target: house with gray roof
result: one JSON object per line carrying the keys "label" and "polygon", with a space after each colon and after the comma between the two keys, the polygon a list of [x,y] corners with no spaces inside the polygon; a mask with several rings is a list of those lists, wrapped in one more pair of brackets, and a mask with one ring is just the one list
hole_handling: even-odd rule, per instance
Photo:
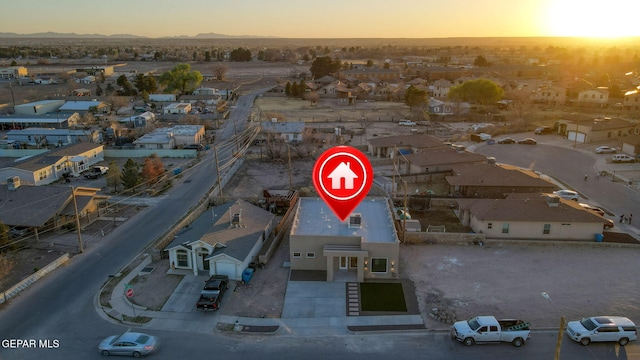
{"label": "house with gray roof", "polygon": [[235,200],[213,208],[203,213],[183,230],[177,233],[174,240],[163,250],[168,252],[171,269],[179,269],[192,271],[195,276],[202,272],[211,275],[226,275],[233,280],[241,280],[243,271],[255,260],[265,241],[270,235],[274,226],[274,215],[267,211],[243,200]]}
{"label": "house with gray roof", "polygon": [[487,162],[487,157],[481,154],[458,150],[447,146],[438,148],[425,149],[420,152],[401,156],[398,165],[400,173],[407,174],[415,174],[439,172],[448,172],[452,171],[453,167],[457,165],[470,164],[481,164]]}
{"label": "house with gray roof", "polygon": [[[0,222],[8,226],[32,229],[36,236],[44,231],[52,231],[75,221],[76,207],[73,201],[74,190],[68,186],[25,186],[13,181],[9,183],[3,183],[0,187],[5,187],[0,193]],[[99,188],[75,187],[75,193],[77,209],[81,225],[85,225],[98,218],[98,209],[100,204],[108,199],[108,196],[98,194]]]}
{"label": "house with gray roof", "polygon": [[107,112],[110,111],[110,104],[101,101],[94,100],[90,101],[68,101],[58,109],[61,112],[77,112],[81,114],[84,114],[91,111],[94,109],[99,113]]}
{"label": "house with gray roof", "polygon": [[418,153],[430,148],[449,148],[443,142],[434,136],[421,134],[413,134],[409,135],[402,135],[383,137],[379,137],[367,139],[368,145],[368,152],[373,156],[379,158],[394,158],[398,152],[403,153]]}
{"label": "house with gray roof", "polygon": [[549,181],[543,179],[533,171],[507,165],[500,165],[494,164],[480,163],[478,164],[465,164],[453,166],[453,175],[445,176],[445,179],[449,186],[449,193],[464,197],[477,198],[504,198],[511,193],[550,193],[558,189],[556,185]]}
{"label": "house with gray roof", "polygon": [[17,115],[25,115],[29,116],[34,115],[44,115],[48,113],[55,113],[65,102],[65,100],[41,100],[38,101],[20,104],[14,106],[14,113]]}
{"label": "house with gray roof", "polygon": [[399,241],[395,229],[391,204],[387,198],[377,197],[367,197],[356,207],[347,220],[341,222],[323,200],[316,198],[300,198],[295,209],[295,215],[289,238],[291,271],[306,271],[326,273],[326,281],[333,281],[337,277],[342,279],[351,278],[355,281],[362,282],[366,279],[397,279],[399,264]]}
{"label": "house with gray roof", "polygon": [[49,128],[29,127],[30,128],[19,130],[10,130],[7,134],[7,140],[31,146],[43,146],[54,145],[59,146],[72,144],[82,142],[91,142],[96,143],[100,141],[100,132],[96,130],[84,130],[62,129]]}
{"label": "house with gray roof", "polygon": [[571,240],[594,241],[597,235],[601,235],[607,220],[594,212],[582,208],[577,202],[563,199],[553,194],[541,193],[513,193],[502,199],[457,199],[458,207],[455,211],[463,225],[471,227],[474,232],[485,234],[487,238],[496,239]]}
{"label": "house with gray roof", "polygon": [[305,129],[305,122],[261,122],[262,133],[262,137],[266,137],[271,136],[272,139],[275,138],[283,140],[285,142],[299,142],[303,140],[303,136]]}
{"label": "house with gray roof", "polygon": [[39,186],[40,185],[47,185],[62,179],[66,176],[73,176],[78,177],[82,172],[87,170],[96,164],[104,160],[104,146],[100,144],[83,142],[66,146],[52,149],[46,152],[7,163],[0,169],[0,179],[5,179],[19,177],[22,184]]}
{"label": "house with gray roof", "polygon": [[0,126],[3,130],[10,129],[23,129],[31,127],[66,129],[76,126],[80,118],[80,114],[73,112],[75,113],[51,113],[36,115],[16,115],[0,116]]}

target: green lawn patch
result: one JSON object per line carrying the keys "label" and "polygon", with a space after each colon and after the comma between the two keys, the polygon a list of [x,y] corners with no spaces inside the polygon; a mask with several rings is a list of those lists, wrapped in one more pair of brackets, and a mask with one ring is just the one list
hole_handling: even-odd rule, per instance
{"label": "green lawn patch", "polygon": [[403,288],[401,283],[360,283],[361,311],[403,312],[407,312],[407,308],[404,295]]}

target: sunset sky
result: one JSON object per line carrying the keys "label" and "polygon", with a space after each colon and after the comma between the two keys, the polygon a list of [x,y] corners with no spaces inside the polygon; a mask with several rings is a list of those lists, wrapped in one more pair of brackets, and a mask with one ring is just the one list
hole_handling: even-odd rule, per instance
{"label": "sunset sky", "polygon": [[24,34],[47,32],[86,34],[129,34],[151,37],[177,36],[182,35],[193,36],[199,33],[215,33],[229,35],[251,35],[293,38],[397,38],[567,36],[604,37],[640,36],[640,27],[637,19],[640,9],[640,0],[609,0],[605,1],[587,0],[456,0],[438,1],[416,0],[233,0],[229,1],[211,0],[100,0],[22,0],[4,2],[0,31]]}

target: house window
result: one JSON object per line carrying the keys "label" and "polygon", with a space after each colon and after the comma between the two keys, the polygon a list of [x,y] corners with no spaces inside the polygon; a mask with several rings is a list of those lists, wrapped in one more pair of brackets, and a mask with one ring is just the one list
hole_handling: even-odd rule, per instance
{"label": "house window", "polygon": [[186,250],[179,250],[176,252],[177,262],[178,262],[177,266],[180,267],[188,267],[188,258]]}
{"label": "house window", "polygon": [[293,258],[301,258],[301,252],[293,252]]}
{"label": "house window", "polygon": [[387,271],[387,264],[388,260],[385,258],[372,258],[371,261],[371,272],[374,273],[386,273]]}
{"label": "house window", "polygon": [[487,229],[492,229],[492,223],[488,223],[487,225]]}
{"label": "house window", "polygon": [[506,234],[509,233],[509,224],[507,223],[503,223],[502,229],[502,233]]}
{"label": "house window", "polygon": [[550,234],[551,224],[544,224],[543,227],[543,234]]}
{"label": "house window", "polygon": [[315,252],[307,252],[306,255],[307,258],[315,258]]}

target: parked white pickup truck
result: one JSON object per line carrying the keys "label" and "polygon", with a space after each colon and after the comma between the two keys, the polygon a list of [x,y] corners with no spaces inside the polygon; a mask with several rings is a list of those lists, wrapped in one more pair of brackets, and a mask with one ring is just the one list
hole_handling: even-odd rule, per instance
{"label": "parked white pickup truck", "polygon": [[476,344],[488,343],[509,342],[518,347],[522,346],[530,338],[530,324],[521,320],[509,319],[498,320],[492,316],[477,316],[465,321],[459,321],[453,324],[451,331],[451,337],[469,346]]}

